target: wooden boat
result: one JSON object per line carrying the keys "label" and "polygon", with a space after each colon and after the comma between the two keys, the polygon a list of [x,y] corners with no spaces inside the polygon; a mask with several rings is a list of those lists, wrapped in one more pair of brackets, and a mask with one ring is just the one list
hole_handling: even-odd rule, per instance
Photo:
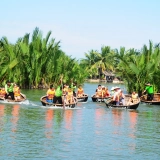
{"label": "wooden boat", "polygon": [[153,97],[153,100],[151,101],[147,101],[147,95],[144,95],[140,97],[141,102],[142,102],[154,105],[160,105],[160,93],[155,93]]}
{"label": "wooden boat", "polygon": [[131,97],[131,95],[125,95],[124,102],[126,104],[122,104],[118,105],[113,104],[112,98],[109,99],[104,101],[107,107],[110,108],[120,108],[124,109],[122,108],[127,109],[137,109],[139,105],[140,101],[140,98],[138,98],[135,100],[134,100],[133,104],[131,101],[129,104],[129,101]]}
{"label": "wooden boat", "polygon": [[104,102],[104,100],[108,100],[107,99],[112,97],[109,96],[104,98],[95,96],[94,94],[93,96],[91,96],[93,102]]}
{"label": "wooden boat", "polygon": [[2,97],[0,97],[0,102],[5,103],[13,103],[17,102],[15,103],[19,102],[18,103],[22,102],[26,100],[26,96],[24,94],[20,93],[20,97],[21,95],[20,100],[16,100],[16,101],[11,99],[10,95],[7,99],[5,99]]}
{"label": "wooden boat", "polygon": [[[76,106],[77,102],[77,98],[75,97],[74,96],[74,101],[76,102],[67,104],[63,105],[65,104],[61,104],[55,103],[57,104],[51,103],[49,103],[46,101],[47,95],[43,96],[40,98],[40,100],[43,106],[50,106],[63,108],[64,106],[68,108],[74,108]],[[63,98],[62,97],[62,99],[63,99]]]}
{"label": "wooden boat", "polygon": [[88,100],[88,96],[89,95],[85,94],[81,97],[77,97],[77,101],[80,102],[86,102]]}

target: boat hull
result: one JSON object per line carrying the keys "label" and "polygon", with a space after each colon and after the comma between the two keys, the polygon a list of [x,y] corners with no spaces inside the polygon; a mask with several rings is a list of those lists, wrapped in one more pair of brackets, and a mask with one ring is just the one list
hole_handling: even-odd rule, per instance
{"label": "boat hull", "polygon": [[11,99],[10,97],[7,99],[2,99],[4,98],[0,97],[0,102],[3,103],[18,103],[22,102],[26,100],[26,95],[25,95],[21,93],[20,94],[21,99],[16,101]]}
{"label": "boat hull", "polygon": [[147,95],[144,95],[140,97],[141,101],[142,102],[153,105],[160,105],[160,93],[155,93],[153,97],[153,100],[151,101],[147,101]]}
{"label": "boat hull", "polygon": [[87,102],[88,98],[88,95],[86,94],[85,93],[83,97],[77,97],[77,101],[80,102]]}
{"label": "boat hull", "polygon": [[110,96],[108,97],[103,98],[101,97],[97,97],[94,95],[91,97],[93,102],[103,102],[109,98],[112,98]]}
{"label": "boat hull", "polygon": [[48,103],[46,100],[46,96],[47,98],[46,94],[44,97],[43,95],[40,99],[41,102],[43,106],[49,106],[56,107],[57,109],[57,107],[61,108],[65,107],[70,108],[75,108],[75,107],[77,103],[77,99],[76,97],[74,98],[75,102],[75,103],[64,104],[60,104],[56,103],[57,104],[52,103]]}
{"label": "boat hull", "polygon": [[106,99],[105,102],[105,103],[108,108],[113,108],[128,109],[137,109],[140,103],[140,98],[137,99],[137,101],[131,104],[127,105],[128,102],[131,96],[129,95],[125,95],[125,105],[115,105],[111,99],[108,103]]}

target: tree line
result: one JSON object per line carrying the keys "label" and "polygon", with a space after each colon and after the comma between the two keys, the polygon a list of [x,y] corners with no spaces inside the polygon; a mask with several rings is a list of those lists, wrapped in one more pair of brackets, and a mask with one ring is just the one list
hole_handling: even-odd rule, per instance
{"label": "tree line", "polygon": [[149,41],[149,45],[143,45],[141,49],[139,50],[133,48],[128,50],[125,49],[125,47],[120,47],[120,49],[113,49],[109,46],[102,46],[100,51],[96,50],[91,50],[85,53],[85,58],[78,60],[69,56],[63,51],[61,49],[60,45],[60,41],[56,42],[54,38],[51,38],[51,32],[50,30],[44,38],[41,31],[36,27],[33,31],[32,36],[28,33],[23,36],[17,40],[15,44],[11,44],[6,37],[2,37],[0,41],[0,57],[1,55],[0,63],[0,85],[4,85],[7,79],[8,80],[18,83],[21,87],[26,88],[30,88],[34,87],[37,88],[40,86],[48,86],[53,83],[57,86],[60,76],[63,76],[63,83],[67,83],[69,84],[71,80],[76,82],[78,84],[84,83],[86,78],[92,78],[98,74],[98,68],[100,68],[104,71],[110,71],[114,73],[118,76],[122,78],[129,92],[136,91],[141,94],[145,87],[145,83],[149,82],[154,85],[155,92],[159,92],[160,90],[160,43],[154,45],[152,41]]}
{"label": "tree line", "polygon": [[159,82],[160,76],[160,43],[158,44],[153,45],[153,41],[149,41],[149,45],[143,45],[141,49],[139,50],[133,48],[128,50],[125,49],[125,47],[120,47],[120,49],[111,49],[110,46],[105,46],[101,47],[101,51],[100,52],[96,50],[92,50],[87,53],[85,53],[85,58],[81,60],[81,66],[83,66],[83,68],[87,68],[88,74],[89,77],[93,77],[93,76],[98,74],[98,69],[100,66],[103,70],[110,71],[114,73],[118,76],[122,78],[127,88],[128,92],[136,91],[137,92],[141,95],[146,83],[149,82],[153,84],[155,92],[159,92],[160,90],[160,80]]}
{"label": "tree line", "polygon": [[44,39],[41,31],[36,27],[31,36],[29,33],[25,34],[22,38],[18,38],[15,44],[11,44],[6,37],[2,37],[0,41],[0,71],[1,69],[0,78],[0,82],[2,86],[8,80],[18,83],[22,88],[33,88],[31,87],[37,88],[40,86],[48,86],[52,83],[56,85],[58,82],[61,76],[63,76],[63,83],[69,83],[71,79],[79,83],[83,83],[86,76],[86,72],[79,66],[79,61],[74,58],[65,54],[65,52],[61,50],[60,45],[60,41],[56,42],[54,38],[51,38],[51,31],[48,32]]}

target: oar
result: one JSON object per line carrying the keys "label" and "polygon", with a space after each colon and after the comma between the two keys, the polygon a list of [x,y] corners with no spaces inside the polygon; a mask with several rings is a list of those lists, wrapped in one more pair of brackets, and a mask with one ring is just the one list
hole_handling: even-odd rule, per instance
{"label": "oar", "polygon": [[63,109],[65,109],[65,96],[64,94],[63,103]]}
{"label": "oar", "polygon": [[108,105],[112,100],[112,97],[110,98],[109,98],[104,102]]}
{"label": "oar", "polygon": [[[63,85],[62,81],[63,75],[62,73],[60,80],[61,80],[62,92],[63,94]],[[65,109],[65,94],[64,96],[63,105],[63,109]]]}

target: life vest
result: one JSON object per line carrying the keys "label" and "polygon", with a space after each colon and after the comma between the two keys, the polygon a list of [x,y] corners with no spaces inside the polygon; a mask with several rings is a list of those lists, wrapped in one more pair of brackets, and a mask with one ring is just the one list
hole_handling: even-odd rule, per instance
{"label": "life vest", "polygon": [[138,95],[136,94],[132,94],[132,99],[137,99]]}
{"label": "life vest", "polygon": [[15,87],[14,90],[14,96],[20,96],[20,91],[19,87]]}
{"label": "life vest", "polygon": [[50,90],[47,92],[48,96],[48,99],[53,99],[53,98],[55,94],[55,90],[48,89]]}
{"label": "life vest", "polygon": [[65,94],[68,93],[68,88],[66,86],[63,90],[64,95]]}
{"label": "life vest", "polygon": [[109,90],[105,90],[105,96],[108,97],[110,95],[108,91]]}
{"label": "life vest", "polygon": [[68,91],[67,98],[67,99],[71,99],[73,95],[73,91]]}
{"label": "life vest", "polygon": [[97,87],[97,94],[98,96],[102,96],[102,89],[98,89]]}
{"label": "life vest", "polygon": [[1,90],[0,92],[0,96],[5,96],[6,92],[5,90]]}
{"label": "life vest", "polygon": [[105,95],[105,90],[102,89],[101,93],[104,97]]}
{"label": "life vest", "polygon": [[81,88],[78,88],[77,94],[83,94],[84,90],[83,92],[83,88],[79,89]]}

